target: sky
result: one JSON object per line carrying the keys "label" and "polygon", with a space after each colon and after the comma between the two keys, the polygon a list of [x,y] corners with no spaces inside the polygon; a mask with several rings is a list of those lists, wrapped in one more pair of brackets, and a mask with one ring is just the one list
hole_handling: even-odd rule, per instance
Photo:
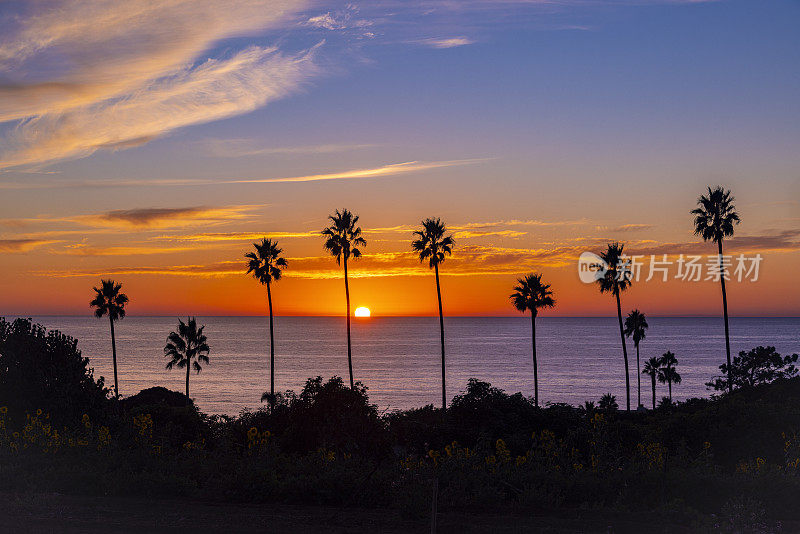
{"label": "sky", "polygon": [[[643,257],[716,254],[716,247],[694,236],[690,211],[708,185],[731,189],[742,221],[725,247],[731,255],[761,256],[758,279],[731,280],[727,288],[731,315],[800,316],[800,100],[800,5],[797,1],[677,0],[382,0],[362,2],[166,0],[161,2],[93,0],[4,1],[0,13],[0,315],[84,314],[101,277],[123,283],[132,315],[258,315],[266,313],[266,290],[246,274],[244,255],[260,237],[277,238],[290,265],[272,292],[277,315],[335,315],[345,313],[341,267],[323,251],[320,232],[332,210],[346,208],[358,214],[367,244],[362,258],[350,264],[352,306],[368,306],[375,316],[437,314],[434,275],[411,252],[412,233],[426,217],[441,217],[455,237],[457,247],[440,269],[446,315],[515,315],[508,298],[518,276],[537,271],[552,285],[558,305],[547,316],[615,315],[614,301],[578,279],[578,256],[616,240]],[[712,279],[695,282],[676,278],[674,264],[667,280],[638,281],[623,296],[623,307],[655,315],[716,315],[721,312],[720,285]]]}

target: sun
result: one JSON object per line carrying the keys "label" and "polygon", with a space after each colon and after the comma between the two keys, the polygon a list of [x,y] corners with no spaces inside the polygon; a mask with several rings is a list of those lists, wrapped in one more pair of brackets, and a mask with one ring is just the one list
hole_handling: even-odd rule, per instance
{"label": "sun", "polygon": [[362,306],[355,309],[354,314],[355,317],[359,317],[366,318],[370,317],[371,315],[369,308],[365,307]]}

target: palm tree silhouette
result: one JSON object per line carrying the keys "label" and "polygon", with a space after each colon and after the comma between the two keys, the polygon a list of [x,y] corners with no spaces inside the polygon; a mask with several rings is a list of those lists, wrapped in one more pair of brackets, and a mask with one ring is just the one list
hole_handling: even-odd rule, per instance
{"label": "palm tree silhouette", "polygon": [[166,369],[171,370],[175,365],[179,368],[186,368],[186,390],[187,404],[189,401],[189,384],[190,370],[193,366],[198,374],[203,367],[199,363],[209,364],[208,356],[210,349],[203,331],[205,326],[198,327],[194,317],[189,317],[186,323],[179,319],[178,330],[170,333],[167,339],[167,344],[164,349],[165,356],[172,359],[166,365]]}
{"label": "palm tree silhouette", "polygon": [[618,404],[615,396],[609,393],[605,393],[601,398],[598,405],[599,410],[606,413],[613,412],[618,410]]}
{"label": "palm tree silhouette", "polygon": [[270,405],[274,404],[275,396],[274,386],[275,364],[273,313],[273,308],[271,294],[271,282],[280,280],[282,273],[282,269],[287,267],[287,260],[281,256],[282,251],[277,242],[264,238],[260,244],[254,243],[255,252],[246,253],[245,258],[249,259],[247,274],[252,273],[254,278],[267,287],[270,325],[270,388],[269,399]]}
{"label": "palm tree silhouette", "polygon": [[412,250],[418,253],[421,263],[428,259],[429,267],[435,269],[435,274],[440,324],[441,358],[442,390],[442,402],[443,410],[447,409],[446,394],[445,367],[445,345],[442,303],[439,275],[439,265],[444,261],[446,256],[452,254],[452,248],[455,242],[452,235],[444,236],[447,231],[445,224],[438,218],[428,218],[422,221],[422,230],[415,231],[414,236],[418,237],[412,243]]}
{"label": "palm tree silhouette", "polygon": [[615,296],[617,308],[619,327],[623,351],[625,367],[627,411],[630,411],[630,388],[628,358],[623,325],[620,297],[620,293],[626,290],[631,284],[631,272],[629,264],[623,255],[624,245],[618,242],[607,244],[607,250],[599,255],[604,262],[605,271],[602,277],[597,280],[601,293],[610,292]]}
{"label": "palm tree silhouette", "polygon": [[112,354],[114,377],[114,386],[115,396],[119,398],[118,383],[117,358],[115,338],[114,322],[125,317],[125,306],[129,300],[126,294],[120,292],[122,285],[116,283],[112,280],[101,280],[101,288],[94,287],[93,289],[96,293],[95,297],[90,303],[90,307],[96,308],[94,314],[98,318],[108,315],[110,323],[112,343]]}
{"label": "palm tree silhouette", "polygon": [[[694,235],[700,235],[704,241],[711,241],[717,243],[720,269],[722,271],[723,251],[723,238],[734,235],[734,225],[739,224],[740,218],[733,203],[734,199],[730,191],[718,186],[714,189],[708,188],[708,195],[702,195],[697,199],[698,207],[690,212],[695,216],[694,223]],[[722,293],[726,351],[728,370],[731,370],[731,358],[725,277],[725,273],[720,273],[720,280]],[[728,384],[731,392],[731,382],[729,377]]]}
{"label": "palm tree silhouette", "polygon": [[682,379],[676,368],[678,362],[675,356],[672,352],[668,351],[659,359],[660,367],[658,371],[658,378],[659,382],[668,384],[669,396],[670,404],[672,401],[672,393],[671,389],[673,383],[679,384]]}
{"label": "palm tree silhouette", "polygon": [[638,393],[637,397],[638,401],[637,406],[642,406],[641,399],[641,394],[640,353],[639,349],[640,341],[645,339],[648,326],[645,315],[637,309],[629,313],[625,320],[624,327],[625,336],[632,337],[635,345],[637,364],[637,389]]}
{"label": "palm tree silhouette", "polygon": [[323,229],[321,233],[326,239],[324,247],[336,260],[337,264],[343,264],[346,299],[346,310],[348,361],[350,387],[354,390],[354,384],[352,364],[350,304],[348,277],[348,258],[361,258],[361,252],[358,247],[364,247],[368,243],[362,238],[362,229],[356,225],[360,217],[352,214],[349,210],[344,209],[340,211],[336,210],[334,214],[328,217],[331,222],[330,226]]}
{"label": "palm tree silhouette", "polygon": [[660,359],[656,357],[651,357],[644,365],[642,373],[650,376],[651,380],[652,394],[652,402],[653,410],[656,410],[656,382],[661,364]]}
{"label": "palm tree silhouette", "polygon": [[552,308],[555,304],[550,284],[542,284],[542,274],[533,273],[517,280],[518,285],[514,287],[514,291],[510,296],[514,306],[518,311],[523,312],[530,311],[531,315],[533,367],[534,373],[534,394],[535,406],[539,407],[537,358],[536,345],[535,320],[538,314],[539,308]]}

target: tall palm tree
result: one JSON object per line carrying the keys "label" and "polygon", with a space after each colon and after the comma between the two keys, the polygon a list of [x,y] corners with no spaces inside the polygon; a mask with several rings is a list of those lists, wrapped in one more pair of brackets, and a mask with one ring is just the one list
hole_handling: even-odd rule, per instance
{"label": "tall palm tree", "polygon": [[452,235],[445,236],[447,230],[445,224],[438,218],[428,218],[422,221],[422,229],[414,232],[415,239],[412,243],[412,250],[418,253],[421,263],[428,259],[429,267],[435,269],[435,274],[440,324],[441,358],[442,390],[442,402],[443,410],[447,409],[445,370],[445,345],[442,303],[439,275],[439,265],[444,261],[446,256],[452,254],[452,248],[455,243]]}
{"label": "tall palm tree", "polygon": [[189,401],[189,384],[190,370],[192,366],[198,374],[203,367],[199,363],[209,364],[208,356],[210,349],[203,331],[205,326],[198,327],[194,317],[189,317],[186,323],[179,319],[178,330],[170,333],[167,339],[167,344],[164,349],[165,356],[172,359],[166,365],[166,369],[171,370],[175,365],[179,368],[186,368],[186,390],[187,404]]}
{"label": "tall palm tree", "polygon": [[523,312],[530,311],[531,315],[532,341],[533,366],[534,374],[534,393],[535,406],[539,407],[538,386],[538,377],[536,344],[535,321],[539,308],[551,308],[555,306],[553,295],[550,284],[544,284],[541,279],[542,274],[533,273],[517,280],[518,285],[514,287],[514,291],[510,296],[514,306],[518,311]]}
{"label": "tall palm tree", "polygon": [[641,340],[645,339],[648,326],[645,315],[637,309],[629,313],[625,320],[624,327],[624,331],[625,335],[632,338],[635,344],[637,364],[637,389],[638,393],[637,398],[638,400],[637,407],[642,405],[641,400],[641,392],[640,353],[639,348]]}
{"label": "tall palm tree", "polygon": [[660,366],[658,374],[658,378],[659,382],[668,384],[669,396],[670,404],[672,400],[672,395],[671,388],[673,383],[679,384],[682,379],[676,368],[678,362],[675,356],[672,352],[668,351],[660,358]]}
{"label": "tall palm tree", "polygon": [[630,387],[628,358],[623,325],[620,297],[620,293],[629,288],[631,284],[631,274],[630,265],[623,256],[624,245],[618,242],[607,244],[607,250],[599,255],[604,262],[605,272],[597,281],[601,293],[611,292],[616,300],[620,335],[622,344],[625,368],[627,411],[630,411]]}
{"label": "tall palm tree", "polygon": [[337,264],[343,265],[346,300],[347,344],[350,387],[354,388],[352,363],[350,302],[348,276],[348,261],[351,257],[357,260],[361,255],[360,247],[364,247],[367,243],[363,237],[361,228],[357,226],[359,216],[353,214],[348,210],[344,209],[340,211],[336,210],[334,214],[327,217],[332,223],[320,232],[326,239],[323,247],[336,259]]}
{"label": "tall palm tree", "polygon": [[652,396],[652,401],[653,411],[656,407],[656,382],[661,364],[660,359],[656,357],[651,357],[643,366],[642,373],[650,376],[651,380]]}
{"label": "tall palm tree", "polygon": [[90,303],[90,307],[95,308],[94,314],[97,318],[101,318],[106,314],[109,318],[111,331],[112,347],[112,355],[114,378],[114,386],[115,396],[119,398],[118,383],[117,358],[115,338],[114,322],[125,317],[125,306],[129,300],[126,294],[120,292],[122,285],[116,283],[112,280],[101,280],[101,288],[94,287],[93,289],[96,293],[95,297]]}
{"label": "tall palm tree", "polygon": [[[700,235],[704,241],[711,241],[717,243],[718,247],[720,270],[722,269],[723,253],[723,238],[734,235],[734,226],[740,222],[740,218],[733,203],[734,199],[730,191],[718,186],[714,189],[708,188],[708,194],[700,196],[697,201],[698,207],[691,211],[694,216],[695,235]],[[727,362],[729,373],[731,368],[731,358],[725,277],[723,272],[720,278],[722,293]],[[729,376],[728,385],[731,392],[731,381]]]}
{"label": "tall palm tree", "polygon": [[267,287],[270,325],[270,389],[269,400],[270,404],[274,404],[275,396],[275,382],[274,378],[275,372],[274,332],[273,319],[273,308],[271,294],[271,282],[280,280],[282,273],[282,269],[287,267],[288,263],[281,255],[282,251],[277,242],[264,238],[261,243],[254,243],[255,252],[246,253],[244,257],[248,259],[248,269],[246,274],[252,273],[254,278]]}

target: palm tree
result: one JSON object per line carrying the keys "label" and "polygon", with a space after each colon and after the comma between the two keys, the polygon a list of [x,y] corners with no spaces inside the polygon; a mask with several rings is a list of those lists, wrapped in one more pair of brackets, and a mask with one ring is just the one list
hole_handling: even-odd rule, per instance
{"label": "palm tree", "polygon": [[166,365],[166,369],[171,370],[175,365],[179,368],[186,368],[186,390],[187,404],[189,401],[189,384],[190,370],[192,366],[198,374],[203,367],[199,363],[209,364],[208,356],[210,349],[203,331],[205,326],[198,327],[194,317],[189,317],[186,323],[179,319],[178,330],[170,333],[167,339],[167,344],[164,349],[165,356],[172,359]]}
{"label": "palm tree", "polygon": [[252,273],[254,278],[267,287],[270,325],[270,391],[269,398],[270,404],[274,404],[275,396],[274,386],[275,364],[273,310],[271,294],[271,282],[280,280],[282,273],[282,269],[287,267],[287,262],[285,258],[281,257],[282,249],[278,247],[278,242],[264,238],[260,244],[254,243],[255,252],[250,252],[244,255],[249,260],[247,274]]}
{"label": "palm tree", "polygon": [[[734,235],[734,225],[739,224],[740,218],[733,203],[734,199],[730,191],[718,186],[714,189],[708,188],[708,195],[702,195],[697,199],[698,207],[690,212],[695,216],[694,223],[695,235],[699,235],[706,241],[717,242],[720,271],[722,270],[723,254],[723,238]],[[728,370],[731,370],[731,358],[725,277],[724,273],[720,273],[720,280],[722,293],[726,351]],[[731,391],[731,381],[728,379],[729,391]]]}
{"label": "palm tree", "polygon": [[428,218],[422,221],[422,230],[415,231],[414,236],[418,237],[412,243],[412,250],[418,253],[421,263],[428,259],[429,267],[435,269],[435,274],[440,324],[441,358],[442,390],[442,402],[443,410],[447,409],[446,394],[445,369],[445,345],[442,303],[439,275],[439,265],[445,260],[446,256],[452,254],[452,248],[455,243],[452,235],[444,236],[447,231],[445,224],[438,218]]}
{"label": "palm tree", "polygon": [[679,384],[682,379],[676,368],[678,362],[675,356],[672,352],[668,351],[659,359],[661,365],[658,372],[658,378],[659,382],[668,384],[669,396],[670,404],[672,401],[672,397],[671,388],[673,383]]}
{"label": "palm tree", "polygon": [[352,258],[357,259],[362,255],[359,246],[364,247],[368,243],[363,239],[361,227],[356,226],[360,216],[354,216],[349,210],[343,209],[342,211],[336,210],[334,214],[328,217],[331,222],[330,226],[326,227],[321,233],[326,239],[324,247],[336,260],[337,264],[343,264],[346,299],[346,308],[348,363],[350,383],[350,388],[354,388],[352,364],[350,303],[348,277],[348,259]]}
{"label": "palm tree", "polygon": [[112,356],[114,376],[114,386],[115,396],[119,399],[118,383],[117,360],[115,337],[114,322],[125,317],[125,306],[129,300],[126,294],[120,292],[122,285],[116,283],[112,280],[101,280],[101,288],[94,287],[93,289],[96,293],[95,298],[90,302],[90,306],[95,308],[94,314],[98,318],[108,315],[110,323],[112,344]]}
{"label": "palm tree", "polygon": [[615,396],[609,393],[605,393],[601,398],[598,405],[598,409],[603,412],[610,413],[618,410],[618,404]]}
{"label": "palm tree", "polygon": [[645,315],[636,308],[627,315],[624,325],[624,331],[625,335],[632,338],[635,344],[637,363],[637,389],[638,393],[637,397],[638,401],[637,406],[642,406],[641,400],[640,359],[639,345],[641,340],[645,339],[648,326]]}
{"label": "palm tree", "polygon": [[652,402],[653,410],[656,410],[656,381],[661,365],[660,359],[656,357],[651,357],[644,365],[642,373],[650,376],[651,380],[652,394]]}
{"label": "palm tree", "polygon": [[607,250],[599,255],[604,262],[605,271],[602,277],[597,280],[600,292],[611,292],[616,300],[620,335],[622,344],[625,368],[626,388],[627,404],[626,409],[630,412],[630,388],[628,358],[623,325],[620,297],[620,293],[626,290],[631,284],[631,272],[629,264],[623,256],[624,245],[618,242],[607,244]]}
{"label": "palm tree", "polygon": [[523,313],[530,310],[531,316],[532,340],[533,368],[534,372],[534,394],[535,406],[539,407],[538,390],[538,378],[536,345],[535,322],[539,308],[552,308],[555,304],[552,291],[549,284],[543,284],[541,278],[541,274],[533,273],[517,280],[518,285],[514,287],[514,292],[510,296],[516,309]]}

